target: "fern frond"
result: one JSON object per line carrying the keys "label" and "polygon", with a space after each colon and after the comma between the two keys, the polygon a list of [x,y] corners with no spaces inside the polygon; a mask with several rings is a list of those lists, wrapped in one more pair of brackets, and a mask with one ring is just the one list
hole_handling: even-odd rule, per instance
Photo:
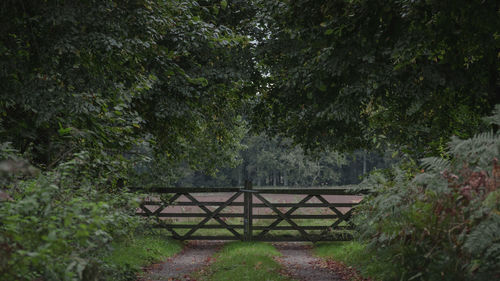
{"label": "fern frond", "polygon": [[450,168],[450,161],[446,159],[438,157],[429,157],[421,159],[422,166],[425,170],[429,171],[433,171],[437,172],[447,170],[451,169]]}
{"label": "fern frond", "polygon": [[492,113],[494,115],[487,117],[483,118],[484,121],[490,124],[494,124],[495,125],[500,126],[500,104],[497,104],[495,107],[495,108]]}
{"label": "fern frond", "polygon": [[478,168],[483,169],[491,165],[493,159],[500,156],[500,134],[494,134],[492,131],[478,134],[471,138],[466,140],[463,140],[456,137],[453,137],[450,143],[450,151],[456,161],[462,164],[467,163],[473,166],[478,166]]}

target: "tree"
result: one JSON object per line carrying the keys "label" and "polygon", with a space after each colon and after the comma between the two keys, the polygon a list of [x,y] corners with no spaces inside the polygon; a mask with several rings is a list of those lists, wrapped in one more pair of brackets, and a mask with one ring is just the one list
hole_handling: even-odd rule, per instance
{"label": "tree", "polygon": [[124,153],[149,142],[154,154],[160,154],[170,165],[186,160],[194,167],[211,169],[218,164],[232,162],[239,148],[242,120],[239,116],[244,101],[253,93],[250,81],[255,75],[248,36],[239,32],[251,30],[241,19],[253,12],[248,2],[217,3],[190,1],[160,1],[152,0],[26,1],[8,0],[1,3],[0,38],[0,81],[2,85],[0,104],[0,140],[10,142],[22,153],[31,155],[32,161],[42,167],[51,168],[77,151],[84,150],[92,151],[94,158],[120,160]]}
{"label": "tree", "polygon": [[[42,1],[8,0],[0,2],[0,144],[1,183],[0,196],[8,200],[0,203],[0,280],[118,280],[135,278],[134,269],[114,265],[103,258],[109,253],[111,242],[146,229],[135,214],[139,197],[123,188],[116,192],[115,187],[127,186],[128,169],[132,166],[137,173],[140,169],[163,173],[149,179],[165,183],[173,178],[168,174],[181,162],[197,169],[213,170],[215,166],[235,162],[242,133],[242,107],[253,92],[251,78],[255,73],[247,31],[252,29],[241,19],[253,11],[246,1],[222,2],[182,0],[93,0],[71,1],[48,0]],[[19,159],[26,158],[40,169],[33,168]]]}
{"label": "tree", "polygon": [[414,155],[437,154],[450,134],[468,138],[482,126],[480,117],[490,112],[494,104],[500,101],[500,84],[498,52],[500,44],[498,7],[498,1],[357,1],[261,1],[262,7],[259,22],[268,32],[259,42],[258,58],[269,75],[261,91],[261,102],[256,108],[254,119],[257,128],[263,128],[270,132],[292,137],[307,148],[315,148],[327,144],[335,149],[350,150],[361,147],[369,147],[385,138],[396,144],[405,145]]}
{"label": "tree", "polygon": [[343,180],[342,170],[344,165],[348,165],[345,155],[335,152],[328,151],[317,155],[307,155],[300,146],[293,146],[290,139],[271,138],[265,135],[247,135],[243,140],[244,149],[240,151],[241,164],[237,167],[220,169],[218,173],[210,175],[184,168],[181,172],[185,175],[175,184],[181,186],[242,186],[244,179],[252,180],[255,186],[300,186],[335,185]]}

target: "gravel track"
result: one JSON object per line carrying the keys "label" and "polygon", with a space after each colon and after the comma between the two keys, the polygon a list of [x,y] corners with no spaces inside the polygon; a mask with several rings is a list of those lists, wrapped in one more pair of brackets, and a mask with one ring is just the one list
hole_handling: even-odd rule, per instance
{"label": "gravel track", "polygon": [[298,242],[291,242],[287,243],[273,243],[274,247],[283,255],[275,259],[284,267],[284,274],[296,280],[307,281],[347,281],[341,277],[341,276],[331,269],[327,267],[325,267],[323,262],[319,257],[314,257],[311,253],[312,246],[309,244]]}
{"label": "gravel track", "polygon": [[189,241],[183,250],[183,251],[172,257],[163,263],[155,265],[140,278],[141,281],[166,281],[191,280],[190,275],[208,264],[214,253],[220,249],[225,242],[223,241]]}

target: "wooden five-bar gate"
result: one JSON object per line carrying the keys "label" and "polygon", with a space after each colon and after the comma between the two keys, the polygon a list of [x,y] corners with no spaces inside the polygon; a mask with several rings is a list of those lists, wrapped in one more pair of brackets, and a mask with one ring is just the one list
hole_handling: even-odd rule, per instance
{"label": "wooden five-bar gate", "polygon": [[[171,233],[173,238],[183,240],[233,240],[256,241],[318,241],[351,240],[354,227],[351,219],[353,208],[362,198],[360,193],[355,194],[349,189],[299,188],[285,189],[253,189],[251,183],[247,182],[244,188],[156,188],[148,189],[147,192],[153,194],[141,203],[136,215],[154,218],[156,228],[166,228]],[[195,196],[202,193],[230,195],[225,201],[220,200],[207,202],[198,200]],[[301,199],[297,202],[272,202],[268,195],[278,198],[292,195]],[[204,229],[226,229],[230,235],[222,235],[210,233],[195,234]],[[325,223],[321,225],[301,225],[295,220],[313,220]],[[286,231],[294,230],[300,235],[270,235],[271,231]],[[318,210],[323,207],[323,212],[309,212],[297,214],[299,209]],[[230,207],[238,207],[244,211],[222,212]],[[199,208],[198,212],[192,212],[193,207]],[[192,222],[192,218],[198,218],[200,221]],[[271,219],[272,223],[261,223]],[[267,209],[267,212],[257,211],[262,209]],[[184,233],[180,233],[180,229],[184,229]],[[184,196],[184,201],[178,200]],[[260,224],[254,224],[257,219]]]}

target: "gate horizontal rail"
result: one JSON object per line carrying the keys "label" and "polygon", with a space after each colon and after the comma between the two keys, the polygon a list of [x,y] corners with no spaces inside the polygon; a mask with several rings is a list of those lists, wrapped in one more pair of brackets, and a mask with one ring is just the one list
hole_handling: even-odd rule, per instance
{"label": "gate horizontal rail", "polygon": [[366,190],[353,191],[353,189],[347,188],[259,188],[255,189],[251,188],[225,187],[219,187],[215,188],[207,187],[150,187],[146,188],[134,187],[129,187],[130,190],[135,191],[146,191],[150,193],[156,193],[160,194],[169,193],[181,193],[185,192],[192,193],[209,193],[232,192],[254,192],[264,194],[309,194],[316,195],[314,194],[323,195],[350,195],[367,194]]}
{"label": "gate horizontal rail", "polygon": [[[354,206],[358,205],[360,200],[355,202],[330,202],[324,197],[330,195],[341,196],[352,195],[359,196],[365,194],[365,190],[355,192],[351,189],[340,188],[332,189],[307,188],[275,189],[253,189],[250,182],[247,182],[244,188],[163,188],[158,187],[145,189],[136,188],[132,189],[154,194],[141,203],[137,215],[157,219],[154,227],[166,229],[171,232],[173,238],[183,240],[213,240],[280,241],[343,241],[352,239],[353,224],[350,220]],[[297,203],[282,202],[271,202],[264,196],[265,194],[298,195],[306,195]],[[229,194],[230,198],[224,201],[219,200],[209,202],[197,200],[193,194]],[[195,234],[202,229],[223,229],[229,231],[230,235],[207,235]],[[316,208],[322,208],[330,211],[330,214],[294,214],[297,210],[303,208],[309,210]],[[299,225],[296,220],[334,220],[325,225]],[[200,212],[183,212],[168,210],[171,206],[187,207],[198,207]],[[176,224],[168,220],[174,218],[184,219],[193,218],[201,218],[201,221],[191,223],[187,220]],[[297,231],[301,235],[270,235],[271,231]],[[229,207],[243,207],[243,212],[222,212]],[[274,220],[269,225],[254,225],[254,220]],[[234,218],[243,219],[240,224],[228,222],[228,218]],[[254,213],[254,209],[271,211],[267,214]],[[160,194],[172,194],[172,196],[165,199]],[[182,197],[186,198],[190,201],[177,201]],[[188,231],[182,235],[178,232],[183,229]],[[343,208],[348,210],[343,212],[337,208]],[[319,234],[310,231],[321,231]],[[317,202],[309,202],[313,200]]]}
{"label": "gate horizontal rail", "polygon": [[[329,204],[321,203],[311,203],[307,204],[289,203],[272,203],[276,207],[293,207],[298,206],[302,208],[312,207],[316,208],[321,207],[328,207],[332,206],[337,207],[353,207],[359,203],[327,203]],[[220,206],[225,204],[225,202],[202,202],[198,203],[188,202],[175,202],[176,206],[201,206],[199,205],[208,206]],[[154,206],[164,204],[160,201],[148,201],[148,205]],[[245,202],[233,202],[226,206],[244,206]],[[264,204],[252,204],[253,208],[268,208],[268,206]]]}

